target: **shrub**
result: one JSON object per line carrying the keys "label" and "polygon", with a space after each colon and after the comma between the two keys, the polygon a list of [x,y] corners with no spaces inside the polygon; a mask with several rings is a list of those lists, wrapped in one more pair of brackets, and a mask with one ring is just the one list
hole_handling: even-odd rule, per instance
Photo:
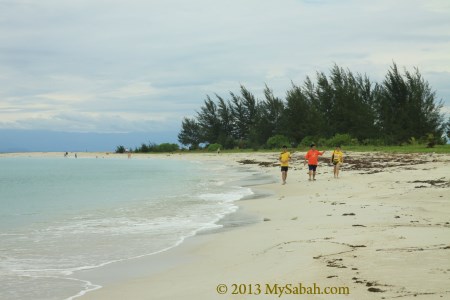
{"label": "shrub", "polygon": [[433,134],[431,133],[427,134],[427,135],[425,139],[427,147],[428,148],[434,148],[434,147],[436,144],[436,140]]}
{"label": "shrub", "polygon": [[[317,143],[316,146],[319,147],[325,147],[332,146],[332,144],[329,139],[324,138],[320,138]],[[308,146],[310,146],[309,144]]]}
{"label": "shrub", "polygon": [[221,144],[215,143],[214,144],[210,144],[207,148],[208,151],[217,151],[219,149],[223,149],[223,146]]}
{"label": "shrub", "polygon": [[418,143],[418,141],[414,138],[416,137],[411,137],[408,142],[409,142],[410,145],[417,145]]}
{"label": "shrub", "polygon": [[307,147],[309,148],[312,143],[315,143],[316,137],[311,136],[308,136],[304,137],[300,143],[300,146]]}
{"label": "shrub", "polygon": [[348,146],[353,145],[358,145],[358,143],[357,139],[352,138],[349,134],[336,134],[336,135],[328,140],[328,146],[344,145]]}
{"label": "shrub", "polygon": [[163,143],[155,147],[156,148],[155,151],[158,152],[173,152],[179,150],[179,146],[178,144],[168,143]]}
{"label": "shrub", "polygon": [[385,146],[386,144],[384,139],[364,139],[361,143],[362,145],[371,146]]}
{"label": "shrub", "polygon": [[276,135],[269,138],[266,143],[268,147],[272,149],[276,148],[280,148],[284,145],[288,146],[290,145],[289,141],[287,137],[283,135]]}

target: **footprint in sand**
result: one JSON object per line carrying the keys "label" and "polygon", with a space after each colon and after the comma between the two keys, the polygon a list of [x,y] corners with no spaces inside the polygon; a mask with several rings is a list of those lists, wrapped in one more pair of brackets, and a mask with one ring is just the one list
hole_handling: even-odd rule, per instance
{"label": "footprint in sand", "polygon": [[278,200],[283,200],[281,199],[285,198],[285,196],[281,196]]}

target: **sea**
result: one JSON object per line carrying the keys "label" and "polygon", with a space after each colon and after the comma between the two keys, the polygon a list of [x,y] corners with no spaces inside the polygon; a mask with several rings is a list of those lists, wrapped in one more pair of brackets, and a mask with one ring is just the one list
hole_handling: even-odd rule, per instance
{"label": "sea", "polygon": [[251,182],[256,173],[248,168],[227,165],[222,162],[198,159],[192,161],[166,158],[164,156],[148,158],[86,157],[79,153],[78,157],[0,157],[0,299],[34,299],[74,299],[87,292],[100,288],[98,283],[77,279],[76,272],[98,268],[114,263],[157,254],[179,245],[187,238],[202,232],[222,227],[220,220],[238,209],[236,201],[253,195],[254,191],[244,183]]}

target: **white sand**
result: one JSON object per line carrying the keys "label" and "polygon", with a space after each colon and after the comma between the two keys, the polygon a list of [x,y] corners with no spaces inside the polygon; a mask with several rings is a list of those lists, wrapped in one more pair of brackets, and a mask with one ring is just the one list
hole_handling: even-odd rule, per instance
{"label": "white sand", "polygon": [[[138,263],[134,279],[111,282],[98,290],[85,294],[82,299],[279,299],[450,299],[450,155],[424,154],[399,155],[347,153],[346,164],[342,170],[340,179],[333,179],[332,167],[321,161],[318,170],[317,181],[310,182],[300,159],[305,153],[296,153],[292,162],[286,186],[279,183],[255,187],[272,192],[273,196],[238,202],[243,210],[258,215],[261,221],[255,224],[191,238],[178,247]],[[212,160],[221,160],[228,164],[245,159],[277,164],[278,153],[254,153],[250,154],[219,154],[172,155],[167,158],[197,159],[199,155]],[[273,286],[296,286],[300,283],[306,288],[315,284],[323,290],[327,287],[348,287],[350,295],[276,295]],[[265,173],[280,177],[279,167],[248,165]],[[133,272],[133,268],[110,267],[110,272]],[[219,284],[225,284],[228,290],[223,296],[216,291]],[[240,285],[243,295],[233,295],[234,284]],[[357,170],[350,170],[353,165]]]}

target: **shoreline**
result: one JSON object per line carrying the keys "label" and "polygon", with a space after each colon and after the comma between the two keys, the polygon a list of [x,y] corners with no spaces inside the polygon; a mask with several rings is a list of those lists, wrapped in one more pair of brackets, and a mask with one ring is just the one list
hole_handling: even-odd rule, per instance
{"label": "shoreline", "polygon": [[[323,159],[319,164],[317,182],[308,182],[305,168],[301,165],[302,153],[294,153],[286,185],[282,186],[280,182],[263,184],[250,188],[261,190],[269,195],[235,202],[243,212],[258,216],[260,222],[193,236],[178,246],[143,260],[109,265],[112,269],[102,270],[111,275],[130,274],[127,280],[119,279],[111,280],[100,289],[85,294],[77,299],[245,299],[250,297],[255,299],[298,298],[302,295],[274,294],[273,285],[296,285],[327,287],[348,287],[350,295],[323,295],[311,294],[303,297],[311,299],[387,299],[399,297],[403,299],[441,299],[450,295],[447,284],[450,279],[450,179],[450,154],[349,153],[339,179],[332,179],[332,168]],[[248,164],[258,173],[279,178],[279,169],[276,165],[278,153],[244,153],[236,154],[172,155],[166,159],[207,159],[235,165]],[[233,284],[241,286],[244,293],[232,294]],[[254,292],[257,286],[265,288],[264,293],[249,295],[250,289]],[[223,283],[229,290],[223,296],[217,288]],[[92,275],[94,285],[105,272]]]}
{"label": "shoreline", "polygon": [[[321,287],[347,287],[351,295],[308,295],[308,299],[377,299],[399,297],[403,299],[440,299],[450,294],[446,284],[450,278],[450,204],[444,200],[450,198],[449,177],[450,155],[348,153],[349,164],[343,168],[340,179],[332,179],[332,169],[324,162],[320,163],[316,182],[308,182],[306,172],[301,163],[301,154],[294,154],[286,185],[282,186],[279,182],[257,187],[274,193],[269,197],[238,202],[240,206],[267,221],[239,227],[209,235],[196,235],[166,255],[171,257],[160,257],[160,261],[180,259],[184,261],[150,275],[109,285],[85,295],[79,299],[244,299],[251,297],[258,299],[275,299],[281,296],[268,289],[268,293],[248,295],[250,288],[301,283],[306,286],[317,285]],[[239,161],[250,158],[255,162],[275,162],[276,153],[232,155],[218,159]],[[246,292],[234,296],[230,290],[224,295],[218,293],[217,289],[221,283],[232,290],[234,284],[247,287]],[[261,173],[279,176],[278,168],[269,165],[265,167],[256,163]],[[284,294],[288,299],[296,296]],[[151,269],[150,263],[146,268]]]}
{"label": "shoreline", "polygon": [[[210,236],[219,235],[223,232],[234,230],[237,228],[249,226],[264,221],[261,217],[245,208],[241,203],[258,199],[268,197],[272,194],[266,190],[262,190],[257,187],[267,184],[276,182],[272,176],[261,173],[257,170],[248,166],[243,166],[237,165],[233,168],[244,170],[252,173],[252,177],[256,175],[256,178],[252,178],[248,175],[238,180],[233,181],[227,184],[251,188],[253,194],[244,196],[240,199],[232,202],[237,206],[236,211],[226,214],[219,220],[215,224],[221,227],[213,228],[206,228],[200,229],[192,235],[188,236],[172,247],[153,253],[131,258],[126,258],[97,267],[89,269],[76,271],[70,277],[75,280],[86,283],[86,286],[92,286],[92,288],[81,291],[76,295],[66,298],[67,299],[78,299],[88,294],[111,284],[140,277],[153,275],[178,265],[182,265],[189,256],[188,254],[192,248],[209,241]],[[209,157],[208,161],[215,161],[215,157]],[[133,273],[133,275],[123,276],[124,273]],[[147,265],[153,267],[149,272]],[[191,156],[188,160],[194,160]],[[180,159],[177,157],[170,159]],[[138,157],[141,158],[150,158],[148,157]]]}
{"label": "shoreline", "polygon": [[[71,299],[83,294],[88,290],[94,290],[99,287],[98,282],[79,277],[77,273],[88,270],[97,269],[120,262],[125,265],[127,261],[137,259],[141,257],[153,255],[169,250],[172,248],[177,247],[190,237],[197,235],[204,235],[211,232],[220,230],[215,228],[222,226],[227,230],[237,226],[244,226],[259,221],[255,216],[243,213],[242,210],[237,210],[236,200],[233,204],[229,201],[242,197],[249,199],[255,197],[261,197],[260,193],[251,194],[250,188],[241,188],[237,186],[241,178],[246,178],[253,173],[246,167],[237,167],[231,170],[227,165],[225,167],[218,165],[218,170],[224,170],[220,173],[212,169],[211,174],[219,174],[209,178],[203,178],[205,184],[209,182],[219,186],[225,184],[217,196],[223,195],[224,205],[231,208],[228,210],[212,210],[209,218],[204,219],[212,221],[197,225],[197,229],[185,235],[175,243],[164,249],[158,248],[162,251],[149,251],[154,248],[152,243],[148,245],[152,247],[142,248],[143,252],[139,251],[142,255],[131,249],[127,249],[128,245],[120,245],[120,240],[116,238],[117,245],[124,250],[125,254],[117,259],[107,260],[102,260],[105,262],[87,264],[80,261],[81,265],[72,269],[60,276],[56,274],[54,279],[73,283],[74,288],[77,285],[81,288],[72,290],[67,289],[56,289],[56,294],[61,299],[68,297],[67,299]],[[5,160],[5,163],[14,166],[15,162],[23,162],[26,169],[27,165],[33,161],[46,163],[51,161],[59,165],[58,160],[64,165],[72,161],[69,165],[79,165],[92,164],[95,160],[87,159],[78,162],[72,158],[65,158],[62,153],[46,153],[44,157],[41,153],[35,153],[31,155],[28,153],[24,154],[11,154],[12,158]],[[147,164],[150,160],[155,160],[155,157],[143,156],[128,162],[126,156],[121,158],[107,157],[112,158],[108,163],[107,159],[103,161],[102,165],[116,164],[118,162],[124,166],[128,164],[135,165]],[[181,159],[175,159],[170,158],[171,161],[166,161],[170,165],[181,166],[188,165],[184,157]],[[189,158],[189,164],[194,167],[203,161],[200,156],[199,159],[195,159]],[[206,165],[206,171],[211,165],[214,169],[216,162],[211,162]],[[166,156],[158,156],[156,160],[166,159]],[[259,178],[259,182],[265,182],[268,178]],[[96,157],[98,153],[92,153],[89,158]],[[98,253],[106,258],[109,253]],[[125,252],[134,253],[138,255],[126,255]],[[129,276],[124,276],[119,280],[126,280]],[[207,160],[215,161],[214,156]],[[225,212],[225,218],[222,218],[222,212]],[[112,242],[110,248],[116,247]],[[212,199],[217,194],[212,193]],[[6,291],[16,291],[12,288]],[[207,189],[213,191],[215,188]],[[158,245],[158,241],[153,245]],[[55,284],[55,289],[59,286]],[[78,158],[83,159],[80,155]],[[150,232],[153,229],[149,228]],[[29,251],[34,252],[34,250]]]}

